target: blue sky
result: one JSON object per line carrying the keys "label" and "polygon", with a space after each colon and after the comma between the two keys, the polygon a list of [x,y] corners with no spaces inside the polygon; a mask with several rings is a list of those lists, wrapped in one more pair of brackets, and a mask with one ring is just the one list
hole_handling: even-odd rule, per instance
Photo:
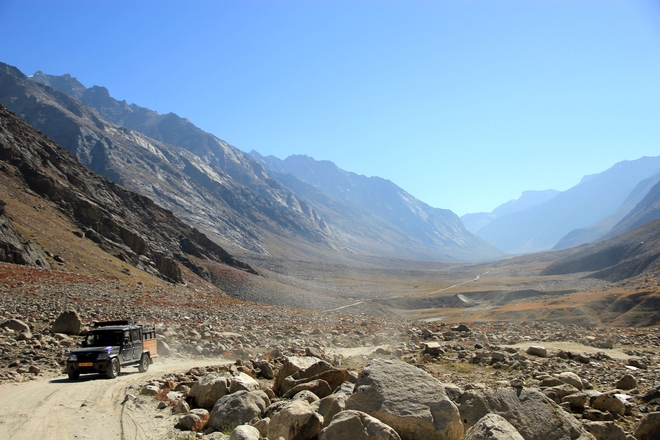
{"label": "blue sky", "polygon": [[350,172],[387,178],[430,205],[463,213],[491,210],[525,190],[566,189],[578,183],[583,175],[601,172],[619,161],[660,155],[660,1],[429,1],[277,1],[60,1],[0,0],[0,61],[13,65],[29,75],[38,70],[54,75],[69,73],[87,86],[105,85],[113,96],[163,113],[174,112],[240,149],[283,158],[295,153],[330,160]]}

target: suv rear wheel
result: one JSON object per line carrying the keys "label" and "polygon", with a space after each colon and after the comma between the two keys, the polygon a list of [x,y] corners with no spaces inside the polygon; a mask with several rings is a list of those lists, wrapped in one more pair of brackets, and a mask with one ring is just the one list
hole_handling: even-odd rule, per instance
{"label": "suv rear wheel", "polygon": [[141,358],[140,362],[138,366],[138,370],[143,373],[144,372],[148,371],[150,363],[150,358],[148,354],[144,353]]}
{"label": "suv rear wheel", "polygon": [[120,371],[120,366],[119,362],[117,358],[112,358],[111,361],[106,373],[107,378],[113,379],[117,377],[119,375]]}

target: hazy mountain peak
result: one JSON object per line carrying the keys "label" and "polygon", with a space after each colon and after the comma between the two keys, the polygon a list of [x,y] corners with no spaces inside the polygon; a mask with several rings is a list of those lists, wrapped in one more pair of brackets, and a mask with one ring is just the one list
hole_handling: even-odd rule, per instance
{"label": "hazy mountain peak", "polygon": [[483,212],[479,213],[471,213],[461,216],[461,219],[468,231],[475,233],[488,224],[500,216],[506,215],[532,208],[549,200],[560,192],[549,188],[548,190],[535,190],[523,191],[519,196],[504,203],[495,208],[492,212],[488,213]]}
{"label": "hazy mountain peak", "polygon": [[517,197],[499,206],[491,212],[497,216],[506,215],[514,212],[526,210],[545,202],[559,193],[559,191],[551,189],[546,190],[536,190],[524,191]]}

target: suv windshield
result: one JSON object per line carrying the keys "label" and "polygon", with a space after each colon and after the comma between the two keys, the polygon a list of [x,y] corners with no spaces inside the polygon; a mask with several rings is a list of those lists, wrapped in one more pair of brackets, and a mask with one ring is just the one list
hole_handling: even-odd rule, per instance
{"label": "suv windshield", "polygon": [[86,337],[85,342],[87,346],[117,346],[122,345],[123,336],[123,332],[120,330],[114,330],[112,331],[94,331],[89,333]]}

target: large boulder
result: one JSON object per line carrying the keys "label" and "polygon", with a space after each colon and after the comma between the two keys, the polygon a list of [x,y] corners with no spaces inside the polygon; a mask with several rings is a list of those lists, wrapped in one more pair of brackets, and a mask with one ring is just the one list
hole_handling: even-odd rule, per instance
{"label": "large boulder", "polygon": [[184,415],[179,418],[178,423],[179,427],[184,430],[200,432],[207,428],[209,419],[209,415],[208,411],[204,409],[198,408],[199,409],[194,409],[187,414]]}
{"label": "large boulder", "polygon": [[323,428],[329,425],[335,415],[344,410],[348,396],[343,393],[336,393],[330,395],[311,404],[315,411],[323,416],[324,419]]}
{"label": "large boulder", "polygon": [[235,393],[226,395],[216,402],[210,414],[209,426],[217,430],[221,431],[233,428],[240,425],[256,421],[263,416],[266,409],[265,403],[261,396],[255,393],[246,391],[239,391]]}
{"label": "large boulder", "polygon": [[649,440],[656,439],[660,438],[660,412],[652,412],[647,414],[638,422],[633,431],[633,434],[637,440]]}
{"label": "large boulder", "polygon": [[230,389],[230,393],[234,393],[241,390],[250,391],[254,391],[260,389],[259,383],[253,378],[244,372],[240,372],[233,376],[231,382]]}
{"label": "large boulder", "polygon": [[627,374],[623,376],[616,382],[615,387],[620,390],[629,390],[637,388],[638,385],[636,380],[632,375],[628,374]]}
{"label": "large boulder", "polygon": [[[337,369],[333,367],[325,362],[314,365],[308,369],[294,374],[284,379],[281,386],[281,391],[284,396],[292,389],[300,386],[300,385],[319,380],[326,382],[329,386],[332,392],[339,387],[343,383],[351,379],[349,372],[345,369]],[[326,367],[325,363],[329,368],[317,373],[318,370]],[[326,396],[318,396],[322,397]]]}
{"label": "large boulder", "polygon": [[307,401],[303,400],[294,400],[287,404],[280,410],[272,416],[268,428],[268,439],[277,439],[281,437],[285,440],[306,440],[316,438],[321,428],[323,421],[323,417],[316,413]]}
{"label": "large boulder", "polygon": [[171,349],[167,343],[159,338],[157,340],[157,352],[159,356],[170,356],[171,354]]}
{"label": "large boulder", "polygon": [[285,379],[301,370],[305,370],[314,365],[320,363],[324,363],[326,362],[316,357],[302,356],[292,356],[290,357],[285,357],[282,367],[279,370],[276,376],[274,386],[274,390],[278,395],[282,395],[286,391],[282,391],[282,385]]}
{"label": "large boulder", "polygon": [[488,414],[481,419],[468,430],[460,440],[525,440],[518,432],[508,421],[501,416],[496,414]]}
{"label": "large boulder", "polygon": [[359,411],[352,410],[348,410],[339,413],[335,416],[329,425],[319,432],[319,440],[400,440],[401,438],[394,429],[377,419]]}
{"label": "large boulder", "polygon": [[541,346],[530,346],[526,351],[526,353],[535,356],[540,357],[544,357],[544,358],[548,356],[547,350],[545,347]]}
{"label": "large boulder", "polygon": [[585,429],[591,433],[598,440],[627,440],[627,436],[624,430],[613,421],[590,421],[584,423]]}
{"label": "large boulder", "polygon": [[359,374],[354,393],[346,401],[346,408],[364,412],[380,420],[395,429],[403,440],[458,440],[462,435],[464,430],[457,407],[447,396],[440,382],[422,370],[402,361],[383,359],[374,359]]}
{"label": "large boulder", "polygon": [[595,409],[602,411],[607,411],[621,415],[625,415],[628,410],[629,412],[630,405],[621,394],[608,392],[592,396],[590,400],[590,406]]}
{"label": "large boulder", "polygon": [[233,378],[231,374],[227,373],[210,373],[197,380],[192,386],[188,396],[193,398],[196,406],[204,408],[212,408],[218,400],[224,396],[229,394],[231,383]]}
{"label": "large boulder", "polygon": [[51,330],[52,333],[60,333],[70,335],[80,335],[83,328],[83,325],[79,316],[77,312],[72,310],[73,311],[67,311],[60,314],[53,324]]}
{"label": "large boulder", "polygon": [[324,398],[332,393],[332,389],[326,381],[320,379],[316,379],[311,381],[299,384],[288,390],[282,397],[285,398],[290,398],[292,397],[301,391],[307,390],[315,394],[319,398]]}
{"label": "large boulder", "polygon": [[572,372],[561,372],[558,377],[561,381],[574,387],[580,391],[584,389],[583,383],[580,377],[576,374]]}
{"label": "large boulder", "polygon": [[240,425],[233,430],[230,435],[229,440],[260,440],[260,433],[258,429],[253,426],[249,425]]}
{"label": "large boulder", "polygon": [[500,388],[502,389],[475,389],[467,391],[457,399],[460,416],[467,430],[488,414],[492,413],[500,415],[513,425],[523,438],[527,440],[576,440],[594,440],[593,436],[584,430],[580,423],[571,415],[542,393],[538,391],[530,389]]}

